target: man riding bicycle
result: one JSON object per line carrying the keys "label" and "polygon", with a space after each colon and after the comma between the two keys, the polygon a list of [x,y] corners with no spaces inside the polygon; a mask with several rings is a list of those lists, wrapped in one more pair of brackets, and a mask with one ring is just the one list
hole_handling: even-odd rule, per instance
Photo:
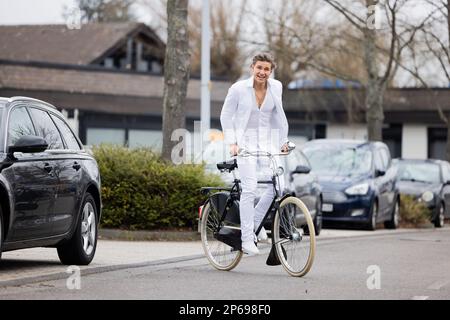
{"label": "man riding bicycle", "polygon": [[[251,68],[252,75],[249,79],[238,81],[230,87],[222,108],[220,119],[226,143],[230,145],[230,154],[233,156],[238,154],[239,150],[277,152],[281,149],[282,153],[288,151],[288,123],[282,105],[282,83],[270,77],[276,66],[273,57],[267,53],[259,53],[253,57]],[[270,206],[274,197],[274,188],[268,185],[255,208],[254,204],[257,193],[257,174],[270,175],[270,161],[265,157],[238,157],[237,161],[242,191],[239,203],[241,227],[242,251],[251,255],[260,253],[255,244],[255,226],[259,225]],[[259,234],[259,239],[266,239],[267,235],[263,227]]]}

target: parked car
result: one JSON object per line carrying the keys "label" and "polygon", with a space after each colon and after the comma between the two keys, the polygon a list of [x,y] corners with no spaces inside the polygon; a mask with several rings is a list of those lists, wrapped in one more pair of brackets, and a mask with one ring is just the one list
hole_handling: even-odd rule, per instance
{"label": "parked car", "polygon": [[400,194],[410,195],[419,201],[423,202],[432,211],[432,215],[431,219],[436,227],[443,227],[445,218],[450,217],[450,166],[449,162],[445,161],[430,159],[425,160],[403,159],[394,159],[393,163],[398,169],[397,180],[397,184]]}
{"label": "parked car", "polygon": [[[283,180],[282,184],[284,185],[283,194],[291,194],[302,200],[308,208],[313,218],[316,234],[319,235],[322,228],[322,214],[321,210],[322,204],[322,198],[320,186],[316,175],[310,172],[311,165],[305,155],[297,148],[293,150],[289,156],[278,156],[279,166],[283,167],[284,172],[282,176]],[[228,146],[224,144],[223,140],[216,140],[208,144],[205,148],[201,157],[197,159],[199,163],[202,159],[205,163],[205,168],[207,172],[219,174],[225,183],[231,185],[235,179],[231,173],[220,173],[217,168],[217,163],[222,162],[230,158]],[[265,227],[269,232],[271,219],[268,219]],[[239,175],[238,170],[235,170],[235,175],[239,180]],[[259,189],[265,188],[265,185],[258,185]],[[293,171],[304,172],[300,174]],[[259,180],[264,179],[260,175]],[[260,199],[257,197],[256,202]]]}
{"label": "parked car", "polygon": [[322,210],[324,225],[340,223],[363,225],[366,229],[375,230],[378,223],[384,222],[386,228],[397,228],[399,219],[399,203],[400,199],[395,185],[396,181],[396,173],[391,164],[391,159],[388,147],[383,142],[369,142],[350,140],[328,139],[320,139],[307,142],[302,147],[303,152],[307,156],[312,167],[312,172],[317,175],[321,186],[323,199]]}
{"label": "parked car", "polygon": [[97,243],[97,229],[101,215],[100,173],[95,159],[82,149],[82,145],[65,120],[62,114],[53,106],[42,101],[23,97],[0,98],[0,248],[0,252],[31,247],[55,247],[62,264],[86,265],[90,263],[94,257]]}

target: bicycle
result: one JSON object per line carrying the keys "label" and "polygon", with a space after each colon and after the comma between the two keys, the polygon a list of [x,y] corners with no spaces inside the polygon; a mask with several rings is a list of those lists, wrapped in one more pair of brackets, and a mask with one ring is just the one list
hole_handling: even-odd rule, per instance
{"label": "bicycle", "polygon": [[[276,168],[274,156],[286,156],[296,147],[292,143],[286,152],[274,154],[262,151],[250,152],[244,150],[236,156],[267,156],[270,160],[272,172],[271,180],[257,182],[260,183],[273,185],[275,193],[272,203],[255,232],[257,236],[264,225],[271,222],[271,229],[272,247],[266,263],[270,265],[282,265],[291,276],[301,277],[307,274],[311,269],[315,254],[315,231],[312,217],[306,205],[299,199],[289,194],[284,195],[278,190],[279,178],[283,173],[282,167]],[[242,258],[239,207],[239,201],[241,192],[240,181],[236,176],[234,171],[237,167],[237,158],[216,164],[221,172],[233,172],[234,181],[231,188],[219,187],[201,187],[202,194],[207,195],[213,191],[217,191],[209,196],[201,208],[199,224],[199,230],[201,234],[202,247],[209,262],[218,270],[229,271],[236,267]]]}

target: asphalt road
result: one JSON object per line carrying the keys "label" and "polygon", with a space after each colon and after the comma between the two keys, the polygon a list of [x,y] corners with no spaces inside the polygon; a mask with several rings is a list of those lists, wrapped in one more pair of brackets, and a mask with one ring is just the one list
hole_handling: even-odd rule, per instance
{"label": "asphalt road", "polygon": [[245,300],[249,299],[274,300],[308,299],[382,299],[397,300],[450,299],[450,228],[423,230],[411,233],[386,234],[363,237],[323,240],[318,242],[316,257],[312,270],[303,278],[291,278],[281,266],[270,267],[265,265],[268,249],[262,250],[263,255],[252,257],[244,257],[239,265],[231,272],[221,272],[212,268],[204,258],[172,262],[86,275],[77,278],[76,273],[63,279],[0,288],[0,300],[11,299],[173,299],[191,300],[204,299]]}

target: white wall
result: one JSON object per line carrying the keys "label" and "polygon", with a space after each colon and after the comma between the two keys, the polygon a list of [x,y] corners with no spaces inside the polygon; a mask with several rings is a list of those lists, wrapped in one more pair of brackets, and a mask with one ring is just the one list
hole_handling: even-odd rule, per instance
{"label": "white wall", "polygon": [[367,126],[362,124],[343,125],[339,124],[328,124],[326,128],[326,138],[331,139],[348,139],[363,140],[367,140]]}
{"label": "white wall", "polygon": [[77,136],[79,136],[79,119],[78,117],[79,113],[78,109],[75,109],[74,112],[74,116],[73,118],[69,118],[68,115],[68,111],[64,109],[62,109],[61,112],[64,116],[67,122]]}
{"label": "white wall", "polygon": [[404,124],[402,128],[402,158],[426,159],[428,156],[428,144],[427,127],[423,125],[418,125]]}

